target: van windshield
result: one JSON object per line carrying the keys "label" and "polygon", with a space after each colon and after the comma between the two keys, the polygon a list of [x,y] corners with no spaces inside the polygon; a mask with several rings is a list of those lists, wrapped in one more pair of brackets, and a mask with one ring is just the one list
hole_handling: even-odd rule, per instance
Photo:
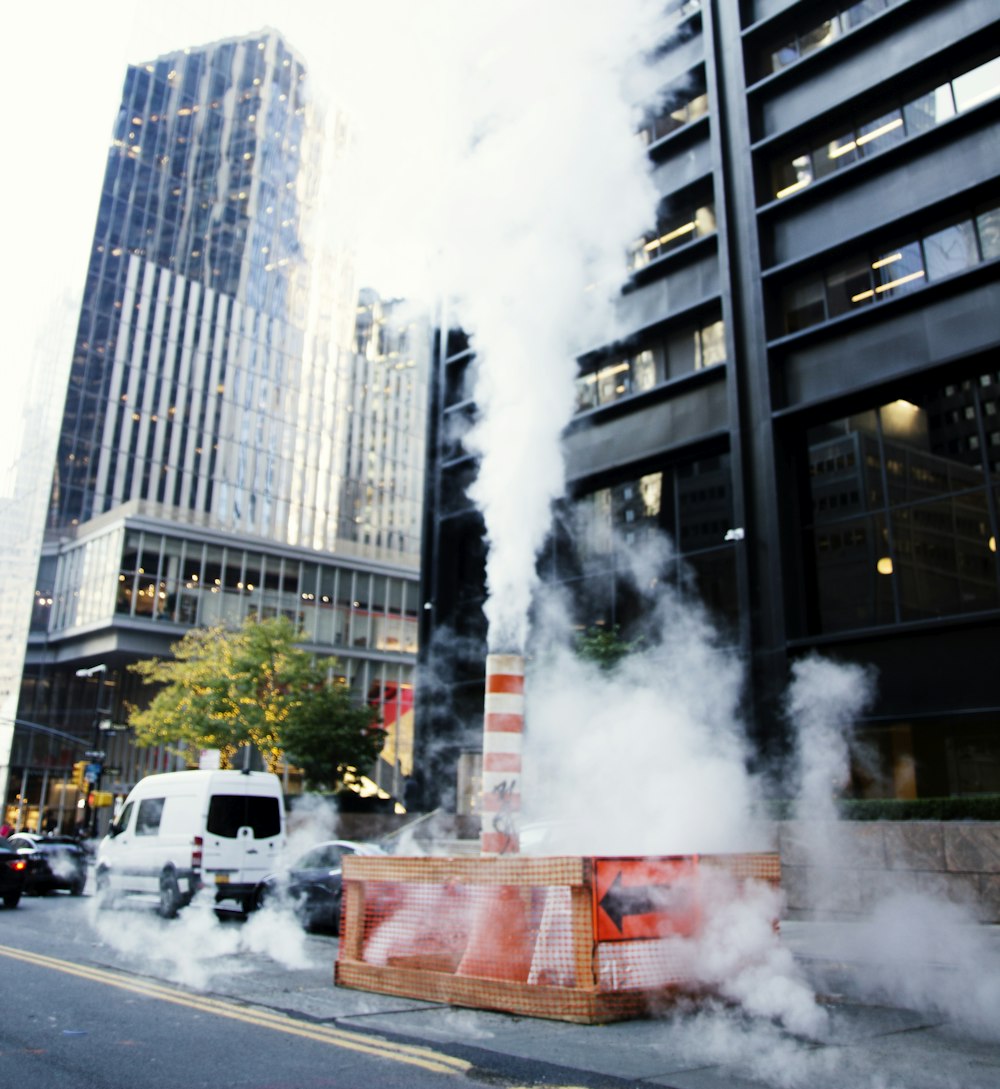
{"label": "van windshield", "polygon": [[274,797],[218,794],[211,797],[207,822],[208,833],[227,838],[235,838],[240,827],[248,826],[253,830],[254,838],[259,839],[279,836],[281,831],[280,813],[278,799]]}

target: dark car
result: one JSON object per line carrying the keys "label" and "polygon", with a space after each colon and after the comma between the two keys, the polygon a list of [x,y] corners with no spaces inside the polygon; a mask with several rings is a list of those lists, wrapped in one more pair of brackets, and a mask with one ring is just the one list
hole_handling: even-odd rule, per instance
{"label": "dark car", "polygon": [[86,851],[73,837],[20,832],[8,838],[8,845],[18,851],[28,864],[25,892],[39,894],[59,890],[68,890],[74,897],[82,894],[86,883],[88,857]]}
{"label": "dark car", "polygon": [[0,898],[5,908],[15,908],[18,904],[24,889],[28,864],[27,860],[14,848],[9,846],[7,840],[0,838]]}
{"label": "dark car", "polygon": [[339,930],[341,902],[342,858],[346,854],[385,855],[385,850],[377,844],[352,841],[335,840],[316,844],[299,857],[288,869],[269,875],[256,888],[255,907],[261,907],[267,904],[289,903],[305,929],[330,929],[336,934]]}

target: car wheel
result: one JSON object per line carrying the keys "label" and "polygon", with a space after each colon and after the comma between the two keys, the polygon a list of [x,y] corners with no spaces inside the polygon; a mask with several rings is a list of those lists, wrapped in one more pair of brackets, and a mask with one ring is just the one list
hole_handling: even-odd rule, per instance
{"label": "car wheel", "polygon": [[176,917],[181,905],[181,896],[176,877],[173,871],[165,871],[160,875],[158,913],[162,918],[169,919]]}
{"label": "car wheel", "polygon": [[80,878],[72,883],[69,889],[71,896],[77,897],[82,895],[84,891],[86,883],[86,878]]}
{"label": "car wheel", "polygon": [[21,891],[9,893],[4,895],[3,900],[4,908],[13,909],[18,906],[21,896]]}

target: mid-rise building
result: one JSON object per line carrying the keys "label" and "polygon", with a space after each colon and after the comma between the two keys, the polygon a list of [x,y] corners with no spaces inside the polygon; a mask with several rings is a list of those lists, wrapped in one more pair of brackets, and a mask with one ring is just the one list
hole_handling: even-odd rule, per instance
{"label": "mid-rise building", "polygon": [[[579,360],[578,409],[563,438],[571,494],[540,563],[546,577],[573,589],[579,625],[617,625],[625,636],[642,622],[642,604],[621,577],[622,555],[649,526],[669,533],[677,551],[663,578],[678,577],[709,606],[734,653],[748,661],[752,728],[762,750],[782,740],[781,700],[793,662],[814,653],[875,669],[878,694],[859,727],[882,766],[854,789],[903,796],[973,793],[1000,789],[1000,696],[991,669],[1000,645],[1000,155],[1000,11],[987,0],[687,0],[670,4],[676,25],[664,41],[650,40],[665,79],[640,128],[661,203],[623,266],[619,318],[623,331]],[[481,712],[484,663],[482,519],[464,493],[477,468],[454,423],[475,415],[465,377],[474,356],[462,331],[442,335],[433,385],[433,465],[428,496],[422,653],[433,655],[436,636],[455,632],[469,648],[418,720],[418,737],[446,782]],[[588,508],[604,528],[581,544],[562,531],[576,505]]]}

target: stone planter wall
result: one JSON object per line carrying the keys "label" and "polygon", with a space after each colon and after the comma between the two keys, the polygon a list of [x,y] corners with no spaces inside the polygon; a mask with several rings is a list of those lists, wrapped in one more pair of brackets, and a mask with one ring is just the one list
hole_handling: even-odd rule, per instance
{"label": "stone planter wall", "polygon": [[826,823],[803,821],[777,822],[774,836],[782,861],[782,884],[787,900],[788,917],[808,918],[819,913],[847,917],[862,915],[887,896],[897,892],[925,893],[970,907],[981,922],[1000,923],[1000,822],[876,821]]}

